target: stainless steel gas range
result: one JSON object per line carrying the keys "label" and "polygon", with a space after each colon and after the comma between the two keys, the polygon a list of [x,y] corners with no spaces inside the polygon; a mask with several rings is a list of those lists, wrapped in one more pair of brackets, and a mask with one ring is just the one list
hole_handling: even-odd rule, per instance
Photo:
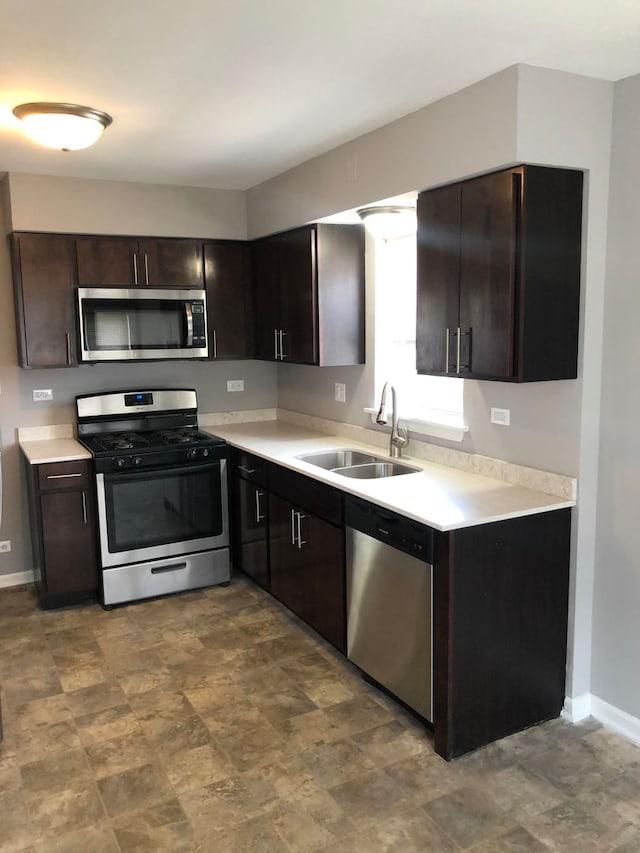
{"label": "stainless steel gas range", "polygon": [[198,430],[196,392],[192,389],[143,389],[80,396],[76,398],[78,439],[93,454],[96,476],[100,555],[102,571],[102,601],[105,606],[191,589],[230,582],[226,448],[224,440]]}

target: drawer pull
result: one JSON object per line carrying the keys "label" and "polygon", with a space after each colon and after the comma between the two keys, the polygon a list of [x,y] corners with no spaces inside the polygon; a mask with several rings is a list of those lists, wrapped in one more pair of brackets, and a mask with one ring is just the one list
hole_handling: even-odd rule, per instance
{"label": "drawer pull", "polygon": [[187,567],[187,562],[182,562],[160,567],[155,567],[151,569],[151,574],[159,574],[182,570]]}
{"label": "drawer pull", "polygon": [[87,523],[87,514],[86,495],[85,491],[82,491],[81,495],[82,497],[82,501],[83,519],[85,526]]}
{"label": "drawer pull", "polygon": [[82,477],[82,473],[65,473],[67,474],[46,475],[46,480],[56,479],[60,479],[73,478]]}
{"label": "drawer pull", "polygon": [[239,465],[238,466],[238,470],[242,471],[247,474],[253,474],[255,473],[257,469],[249,468],[245,466]]}

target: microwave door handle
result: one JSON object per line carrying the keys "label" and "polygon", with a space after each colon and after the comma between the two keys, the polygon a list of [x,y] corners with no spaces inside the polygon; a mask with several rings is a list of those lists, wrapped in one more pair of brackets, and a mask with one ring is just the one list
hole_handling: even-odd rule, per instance
{"label": "microwave door handle", "polygon": [[187,336],[186,347],[193,347],[193,318],[192,307],[191,302],[185,302],[185,314],[187,330]]}

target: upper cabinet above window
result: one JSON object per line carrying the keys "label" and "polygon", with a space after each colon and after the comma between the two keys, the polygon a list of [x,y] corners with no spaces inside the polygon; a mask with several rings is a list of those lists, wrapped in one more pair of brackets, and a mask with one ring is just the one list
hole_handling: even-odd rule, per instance
{"label": "upper cabinet above window", "polygon": [[417,368],[419,373],[520,382],[574,378],[577,374],[583,176],[581,171],[523,165],[424,192],[418,197],[417,274]]}

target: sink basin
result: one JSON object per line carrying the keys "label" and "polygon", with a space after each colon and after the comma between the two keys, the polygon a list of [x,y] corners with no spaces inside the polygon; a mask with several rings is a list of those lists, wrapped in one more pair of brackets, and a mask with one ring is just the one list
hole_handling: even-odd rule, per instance
{"label": "sink basin", "polygon": [[317,466],[327,470],[333,470],[337,468],[342,468],[365,463],[372,463],[378,461],[377,457],[360,451],[348,449],[334,449],[336,450],[323,451],[300,455],[295,458]]}
{"label": "sink basin", "polygon": [[423,469],[391,461],[376,461],[368,463],[352,465],[340,468],[333,468],[333,473],[352,478],[361,479],[372,479],[383,478],[419,472]]}

